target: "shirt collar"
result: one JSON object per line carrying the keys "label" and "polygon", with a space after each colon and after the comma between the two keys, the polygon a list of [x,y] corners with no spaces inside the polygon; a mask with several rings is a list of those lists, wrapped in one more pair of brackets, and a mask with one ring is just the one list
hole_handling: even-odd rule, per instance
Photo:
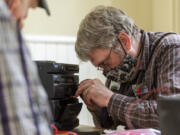
{"label": "shirt collar", "polygon": [[143,30],[141,30],[141,40],[140,41],[142,45],[141,44],[142,49],[141,54],[142,52],[140,63],[139,70],[146,70],[146,66],[148,65],[148,61],[150,56],[149,55],[149,48],[150,42],[149,38],[148,33]]}

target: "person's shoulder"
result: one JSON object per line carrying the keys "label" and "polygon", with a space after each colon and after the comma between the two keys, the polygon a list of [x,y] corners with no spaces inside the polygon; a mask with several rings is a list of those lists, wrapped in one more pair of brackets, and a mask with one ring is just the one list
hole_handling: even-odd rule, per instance
{"label": "person's shoulder", "polygon": [[150,43],[154,46],[156,43],[156,45],[159,44],[160,41],[158,40],[164,40],[162,39],[161,39],[163,35],[167,34],[164,32],[146,32],[146,34],[148,38]]}
{"label": "person's shoulder", "polygon": [[166,47],[179,46],[180,48],[180,35],[178,33],[172,32],[166,32],[168,33],[163,33],[164,36],[163,37],[161,40],[160,45],[162,45]]}
{"label": "person's shoulder", "polygon": [[152,41],[153,44],[156,44],[156,46],[162,46],[166,47],[171,46],[178,46],[176,45],[180,46],[180,35],[178,33],[172,32],[147,32],[149,36],[151,41]]}

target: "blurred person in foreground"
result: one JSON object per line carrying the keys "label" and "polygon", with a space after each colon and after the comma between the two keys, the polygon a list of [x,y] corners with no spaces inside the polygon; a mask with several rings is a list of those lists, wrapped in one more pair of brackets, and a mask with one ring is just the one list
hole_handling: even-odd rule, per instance
{"label": "blurred person in foreground", "polygon": [[119,83],[120,87],[114,92],[103,84],[99,79],[87,79],[81,82],[76,93],[76,96],[82,95],[81,96],[93,116],[94,122],[96,126],[106,128],[114,128],[118,125],[124,125],[128,128],[152,128],[159,129],[159,121],[157,109],[157,99],[159,94],[165,94],[169,93],[173,94],[180,93],[180,37],[177,33],[147,32],[139,28],[127,14],[117,8],[111,7],[98,6],[83,19],[80,25],[75,45],[75,49],[78,57],[83,61],[89,61],[96,67],[101,70],[107,79],[114,82]]}
{"label": "blurred person in foreground", "polygon": [[23,27],[23,20],[27,17],[28,9],[30,8],[34,8],[38,6],[44,7],[49,14],[49,10],[44,0],[0,0],[0,114],[1,118],[0,127],[0,134],[9,135],[50,135],[51,133],[49,125],[51,118],[51,113],[49,108],[47,96],[39,80],[39,79],[35,64],[32,61],[28,50],[23,40],[20,29]]}

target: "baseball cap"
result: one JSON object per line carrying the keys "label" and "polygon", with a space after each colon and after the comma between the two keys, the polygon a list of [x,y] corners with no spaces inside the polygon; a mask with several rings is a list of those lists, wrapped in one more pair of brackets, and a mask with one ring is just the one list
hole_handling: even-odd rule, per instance
{"label": "baseball cap", "polygon": [[50,15],[50,11],[47,4],[46,0],[38,0],[38,7],[44,8],[45,9],[47,14]]}

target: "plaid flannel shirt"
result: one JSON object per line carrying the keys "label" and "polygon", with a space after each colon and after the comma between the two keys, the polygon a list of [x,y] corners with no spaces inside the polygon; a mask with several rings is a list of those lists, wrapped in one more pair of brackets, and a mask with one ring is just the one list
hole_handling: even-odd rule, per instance
{"label": "plaid flannel shirt", "polygon": [[49,123],[50,124],[51,115],[47,96],[40,82],[35,64],[32,61],[29,53],[26,46],[21,38],[21,34],[16,24],[15,20],[13,20],[7,7],[3,0],[0,0],[0,119],[0,134],[3,135],[47,135],[51,134]]}
{"label": "plaid flannel shirt", "polygon": [[[126,125],[129,128],[152,128],[159,129],[159,121],[157,109],[157,98],[160,93],[174,93],[172,94],[180,93],[180,35],[173,33],[165,33],[157,32],[155,33],[142,31],[142,35],[141,40],[142,47],[140,65],[138,72],[137,78],[132,82],[121,84],[119,91],[112,96],[110,100],[108,105],[107,110],[113,121],[113,124],[110,125],[109,128],[113,128],[120,124]],[[101,108],[97,111],[92,112],[93,118],[96,126],[102,126],[101,122],[105,121],[101,117],[103,113]],[[106,121],[106,123],[111,123],[111,121]]]}

